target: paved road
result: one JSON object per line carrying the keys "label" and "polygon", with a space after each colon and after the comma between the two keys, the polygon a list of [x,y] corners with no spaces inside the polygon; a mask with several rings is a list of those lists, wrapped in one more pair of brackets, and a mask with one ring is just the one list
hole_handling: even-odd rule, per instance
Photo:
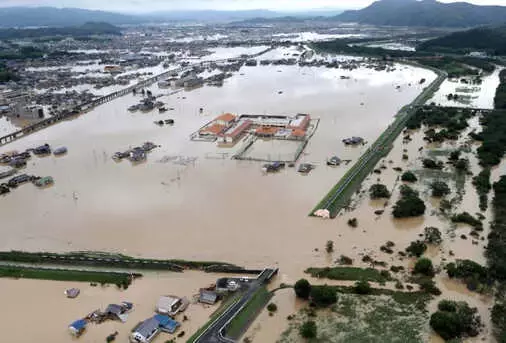
{"label": "paved road", "polygon": [[231,343],[235,341],[225,337],[224,331],[226,327],[232,320],[251,299],[254,295],[256,291],[266,283],[269,282],[272,276],[277,273],[277,269],[265,269],[256,280],[243,285],[247,288],[240,300],[231,306],[214,321],[193,343]]}

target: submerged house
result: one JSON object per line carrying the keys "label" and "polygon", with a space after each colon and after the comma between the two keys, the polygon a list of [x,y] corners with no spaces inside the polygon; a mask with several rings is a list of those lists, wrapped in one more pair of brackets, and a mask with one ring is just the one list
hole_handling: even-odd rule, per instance
{"label": "submerged house", "polygon": [[130,341],[133,343],[148,343],[154,340],[155,337],[161,332],[174,333],[181,324],[167,316],[158,314],[142,322],[135,328],[130,336]]}
{"label": "submerged house", "polygon": [[188,301],[185,299],[173,296],[162,296],[158,301],[156,307],[156,312],[160,314],[165,315],[173,316],[180,312],[184,311],[188,305]]}

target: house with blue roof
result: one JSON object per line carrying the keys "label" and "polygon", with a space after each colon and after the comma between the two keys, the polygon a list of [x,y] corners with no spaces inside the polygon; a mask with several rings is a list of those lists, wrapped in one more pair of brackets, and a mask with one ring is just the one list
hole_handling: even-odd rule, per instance
{"label": "house with blue roof", "polygon": [[87,325],[87,321],[83,319],[82,319],[74,321],[72,324],[69,325],[69,329],[72,335],[73,334],[75,336],[80,336],[85,330]]}

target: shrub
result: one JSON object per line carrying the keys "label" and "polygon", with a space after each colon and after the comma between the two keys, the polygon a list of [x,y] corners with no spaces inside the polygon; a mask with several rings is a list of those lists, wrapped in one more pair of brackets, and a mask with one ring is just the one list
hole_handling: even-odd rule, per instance
{"label": "shrub", "polygon": [[462,213],[452,216],[451,221],[455,223],[465,223],[472,226],[477,230],[481,230],[483,229],[481,221],[473,217],[472,215],[467,212],[462,212]]}
{"label": "shrub", "polygon": [[437,296],[441,295],[442,291],[438,288],[433,280],[429,278],[423,278],[418,281],[421,290],[427,293]]}
{"label": "shrub", "polygon": [[409,186],[407,185],[401,185],[400,188],[400,193],[402,197],[416,197],[420,194],[418,192]]}
{"label": "shrub", "polygon": [[425,242],[429,244],[439,245],[442,241],[442,237],[441,233],[439,229],[435,227],[425,227],[424,232]]}
{"label": "shrub", "polygon": [[437,197],[442,197],[447,195],[450,194],[451,191],[449,187],[445,182],[439,181],[435,181],[430,185],[432,192],[432,196]]}
{"label": "shrub", "polygon": [[394,206],[392,214],[396,218],[403,218],[420,216],[425,213],[426,207],[423,201],[419,197],[415,196],[413,197],[404,197],[397,201],[397,202]]}
{"label": "shrub", "polygon": [[300,279],[295,283],[294,288],[297,297],[303,299],[308,299],[310,295],[311,290],[311,286],[309,282],[305,279]]}
{"label": "shrub", "polygon": [[418,240],[416,241],[412,241],[408,247],[406,248],[406,252],[411,256],[419,257],[423,255],[427,248],[426,244],[422,241]]}
{"label": "shrub", "polygon": [[409,171],[407,171],[403,173],[401,177],[401,180],[405,182],[417,182],[418,180],[416,176],[413,172]]}
{"label": "shrub", "polygon": [[313,286],[311,289],[310,296],[312,303],[317,307],[326,307],[336,303],[337,301],[337,294],[335,290],[331,287],[326,285],[322,286]]}
{"label": "shrub", "polygon": [[466,159],[459,159],[455,164],[455,168],[458,170],[463,171],[467,171],[469,168],[469,161]]}
{"label": "shrub", "polygon": [[353,219],[349,219],[347,223],[348,223],[349,226],[354,228],[358,227],[358,222],[357,218],[351,218]]}
{"label": "shrub", "polygon": [[344,255],[341,255],[339,259],[339,264],[342,265],[352,265],[354,260],[349,257]]}
{"label": "shrub", "polygon": [[438,170],[443,169],[443,164],[441,161],[437,161],[429,158],[426,158],[422,160],[423,167],[427,169],[436,169]]}
{"label": "shrub", "polygon": [[269,303],[271,304],[268,304],[267,309],[269,312],[276,312],[277,310],[277,305],[273,303]]}
{"label": "shrub", "polygon": [[480,283],[489,283],[489,273],[488,269],[473,261],[469,260],[458,260],[454,263],[450,263],[445,266],[445,270],[450,278],[459,278],[464,280],[468,286],[468,288],[473,290],[477,288]]}
{"label": "shrub", "polygon": [[448,340],[469,336],[473,337],[478,334],[481,323],[481,321],[476,308],[470,308],[468,304],[464,302],[455,302],[446,300],[443,304],[438,304],[438,311],[432,314],[430,320],[430,325],[443,339]]}
{"label": "shrub", "polygon": [[330,253],[334,251],[334,242],[330,240],[328,241],[327,241],[326,245],[326,249],[327,253]]}
{"label": "shrub", "polygon": [[386,186],[382,184],[375,184],[370,187],[369,191],[370,197],[371,199],[390,198],[391,195]]}
{"label": "shrub", "polygon": [[317,327],[315,322],[313,321],[305,321],[300,328],[300,335],[304,338],[309,339],[316,338],[317,334]]}
{"label": "shrub", "polygon": [[369,283],[370,282],[368,282],[364,280],[359,280],[361,281],[357,281],[354,286],[354,291],[356,294],[365,295],[370,294],[372,291],[372,289]]}
{"label": "shrub", "polygon": [[431,260],[426,258],[420,258],[416,263],[414,267],[413,273],[416,274],[420,274],[431,277],[435,274],[433,265]]}
{"label": "shrub", "polygon": [[459,150],[455,150],[451,152],[449,156],[449,160],[452,161],[458,161],[460,157],[461,153],[461,151]]}

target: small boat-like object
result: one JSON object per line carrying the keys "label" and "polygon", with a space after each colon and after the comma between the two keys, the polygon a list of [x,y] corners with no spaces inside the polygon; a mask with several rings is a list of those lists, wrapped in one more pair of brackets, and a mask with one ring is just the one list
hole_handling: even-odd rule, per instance
{"label": "small boat-like object", "polygon": [[167,111],[167,108],[166,108],[162,106],[163,107],[159,107],[158,109],[159,113],[163,113]]}
{"label": "small boat-like object", "polygon": [[56,156],[60,156],[66,154],[68,151],[69,150],[65,147],[57,147],[59,148],[54,149],[53,154]]}
{"label": "small boat-like object", "polygon": [[139,105],[133,105],[129,107],[128,110],[128,111],[133,112],[137,111],[139,109]]}
{"label": "small boat-like object", "polygon": [[68,297],[66,298],[70,298],[72,299],[77,297],[80,293],[80,289],[76,288],[71,288],[66,290],[65,290],[64,294]]}
{"label": "small boat-like object", "polygon": [[117,152],[112,156],[113,160],[118,161],[120,161],[125,158],[129,157],[129,153],[127,152]]}
{"label": "small boat-like object", "polygon": [[274,162],[272,163],[271,163],[263,165],[262,169],[263,171],[268,173],[277,172],[283,168],[285,167],[285,163],[281,162]]}
{"label": "small boat-like object", "polygon": [[364,143],[364,139],[361,137],[356,137],[354,136],[350,138],[346,138],[341,141],[346,145],[356,145]]}

